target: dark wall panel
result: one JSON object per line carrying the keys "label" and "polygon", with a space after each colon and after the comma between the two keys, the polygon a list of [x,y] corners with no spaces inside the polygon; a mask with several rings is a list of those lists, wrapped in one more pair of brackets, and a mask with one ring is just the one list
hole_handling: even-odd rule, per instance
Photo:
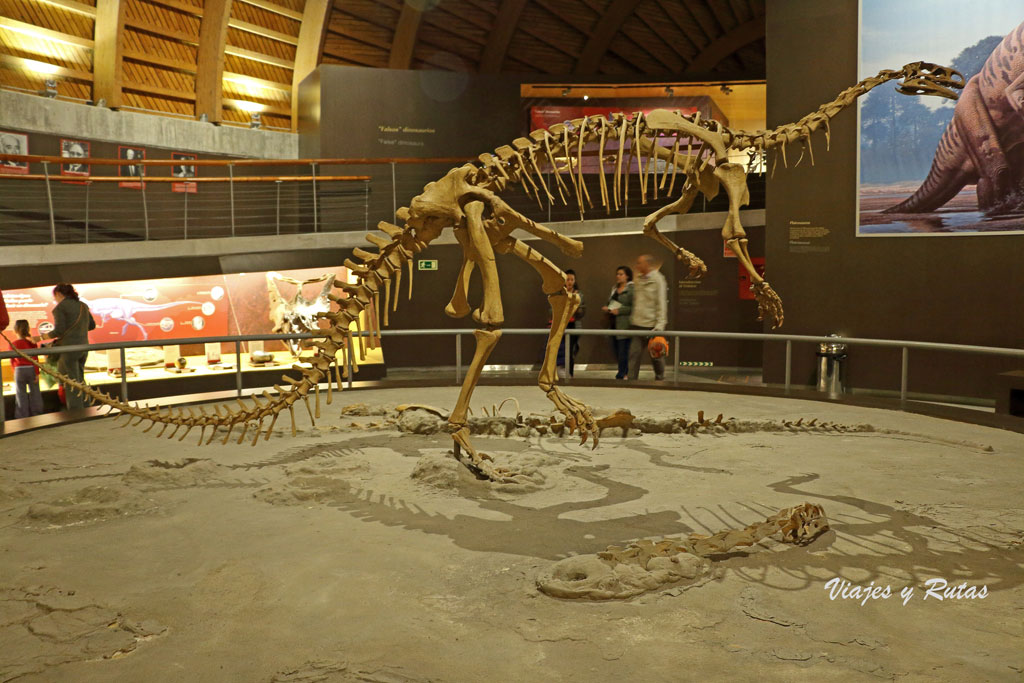
{"label": "dark wall panel", "polygon": [[[1024,235],[856,238],[857,118],[854,108],[840,113],[831,124],[831,151],[824,153],[824,134],[815,137],[815,164],[786,169],[779,166],[767,187],[767,254],[772,285],[782,294],[786,312],[785,333],[822,335],[834,332],[852,336],[970,344],[1020,348],[1024,343]],[[769,4],[767,16],[768,83],[767,120],[769,128],[795,121],[857,81],[857,0],[823,3],[809,0]],[[1008,358],[910,353],[910,391],[991,398],[997,373],[1020,366]],[[899,351],[854,349],[849,362],[851,383],[856,387],[899,389]],[[807,380],[813,375],[814,349],[811,345],[794,345],[793,381]],[[784,370],[782,345],[768,345],[765,350],[767,381],[782,382]],[[825,237],[789,240],[793,224],[828,229]],[[788,158],[800,156],[797,145]]]}

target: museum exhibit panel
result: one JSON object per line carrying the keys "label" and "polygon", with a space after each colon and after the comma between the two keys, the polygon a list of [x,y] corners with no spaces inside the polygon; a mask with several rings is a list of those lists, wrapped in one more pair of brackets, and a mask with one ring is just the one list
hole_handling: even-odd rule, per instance
{"label": "museum exhibit panel", "polygon": [[970,7],[944,0],[761,3],[756,0],[477,0],[328,2],[324,0],[101,0],[91,3],[9,0],[0,11],[0,284],[4,312],[0,359],[0,680],[513,681],[880,678],[1016,681],[1024,670],[1019,613],[1024,603],[1024,463],[1024,186],[1024,17],[1016,0]]}

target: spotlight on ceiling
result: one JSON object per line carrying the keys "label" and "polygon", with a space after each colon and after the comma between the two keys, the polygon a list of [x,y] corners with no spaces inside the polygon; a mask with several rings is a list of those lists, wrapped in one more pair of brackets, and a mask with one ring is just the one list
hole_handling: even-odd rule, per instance
{"label": "spotlight on ceiling", "polygon": [[198,118],[199,123],[200,122],[208,122],[209,118],[207,113],[201,113]]}
{"label": "spotlight on ceiling", "polygon": [[569,87],[567,87],[562,90],[561,94],[564,98],[570,95],[572,89]]}
{"label": "spotlight on ceiling", "polygon": [[251,112],[250,128],[254,129],[258,129],[262,127],[261,114],[258,112]]}
{"label": "spotlight on ceiling", "polygon": [[674,95],[674,91],[673,87],[669,86],[665,86],[665,93],[667,97],[673,97]]}
{"label": "spotlight on ceiling", "polygon": [[57,86],[57,81],[54,79],[46,79],[45,84],[45,88],[40,94],[48,98],[54,98],[58,95]]}
{"label": "spotlight on ceiling", "polygon": [[589,95],[585,94],[583,96],[583,100],[585,101],[589,100]]}
{"label": "spotlight on ceiling", "polygon": [[721,85],[720,89],[723,94],[728,95],[734,90],[726,84],[722,84],[724,85]]}

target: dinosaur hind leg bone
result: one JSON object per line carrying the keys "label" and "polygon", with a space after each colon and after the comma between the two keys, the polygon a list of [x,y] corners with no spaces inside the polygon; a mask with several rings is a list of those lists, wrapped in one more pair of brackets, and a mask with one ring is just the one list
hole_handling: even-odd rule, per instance
{"label": "dinosaur hind leg bone", "polygon": [[[454,456],[480,478],[501,481],[508,473],[499,470],[489,463],[490,457],[475,450],[469,440],[470,431],[467,422],[467,416],[469,403],[486,361],[497,344],[501,336],[501,330],[475,330],[476,347],[474,356],[462,385],[458,400],[448,420],[448,428],[454,441]],[[462,451],[466,453],[464,457]]]}
{"label": "dinosaur hind leg bone", "polygon": [[723,241],[737,257],[740,263],[750,276],[755,296],[758,303],[758,320],[767,318],[774,329],[783,323],[783,312],[781,300],[771,287],[757,272],[752,263],[747,247],[747,239],[739,218],[739,207],[749,203],[749,194],[746,182],[746,172],[741,164],[723,163],[715,167],[714,174],[721,182],[727,193],[729,200],[728,214],[722,232]]}
{"label": "dinosaur hind leg bone", "polygon": [[558,348],[561,343],[567,324],[580,302],[579,295],[566,292],[565,274],[547,259],[521,241],[506,237],[497,247],[500,253],[510,252],[531,265],[542,276],[543,290],[547,295],[552,308],[552,324],[538,381],[540,387],[563,415],[570,433],[578,427],[583,444],[592,434],[594,447],[598,444],[598,427],[588,406],[568,396],[556,386],[557,373],[556,366]]}

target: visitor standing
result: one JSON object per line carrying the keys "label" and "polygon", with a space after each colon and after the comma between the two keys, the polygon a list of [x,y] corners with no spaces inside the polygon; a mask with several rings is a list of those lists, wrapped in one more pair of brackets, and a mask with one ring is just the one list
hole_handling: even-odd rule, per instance
{"label": "visitor standing", "polygon": [[[666,278],[661,274],[653,255],[645,254],[638,258],[636,264],[637,275],[633,283],[633,305],[630,318],[630,329],[638,330],[663,331],[667,324],[667,303],[668,295]],[[629,357],[629,379],[638,380],[642,354],[647,350],[650,337],[639,337],[633,337]],[[663,380],[665,372],[665,357],[650,355],[656,380]]]}
{"label": "visitor standing", "polygon": [[[601,308],[610,316],[611,321],[610,328],[617,330],[625,330],[629,329],[634,296],[633,287],[633,274],[632,269],[624,265],[617,267],[615,285],[611,291],[607,304]],[[627,378],[629,369],[629,351],[631,338],[627,336],[613,336],[611,339],[613,351],[617,361],[617,369],[616,380],[623,380]]]}
{"label": "visitor standing", "polygon": [[[96,328],[96,324],[87,306],[79,300],[79,295],[71,284],[61,283],[54,287],[53,296],[57,304],[53,310],[54,328],[51,332],[41,335],[40,339],[54,339],[54,347],[64,346],[85,345],[89,343],[88,332]],[[58,354],[58,372],[84,385],[84,371],[88,351],[79,351]],[[66,402],[68,409],[85,408],[84,397],[65,385]]]}
{"label": "visitor standing", "polygon": [[[43,407],[38,378],[40,370],[31,362],[20,356],[12,359],[16,389],[16,403],[15,418],[23,418],[41,414]],[[14,323],[14,330],[18,337],[11,345],[15,348],[20,350],[37,349],[37,345],[30,340],[30,330],[28,320],[20,319]]]}

